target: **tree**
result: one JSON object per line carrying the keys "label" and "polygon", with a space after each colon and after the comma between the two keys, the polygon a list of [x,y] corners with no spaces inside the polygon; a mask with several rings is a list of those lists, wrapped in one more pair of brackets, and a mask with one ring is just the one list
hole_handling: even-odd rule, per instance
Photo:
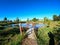
{"label": "tree", "polygon": [[29,18],[27,18],[27,22],[29,22]]}
{"label": "tree", "polygon": [[19,18],[17,16],[16,21],[18,24],[19,22]]}
{"label": "tree", "polygon": [[46,24],[50,25],[51,20],[46,17],[44,17],[44,24]]}
{"label": "tree", "polygon": [[44,22],[45,24],[48,20],[48,18],[46,17],[44,17]]}
{"label": "tree", "polygon": [[35,22],[39,20],[35,18],[33,18],[33,19],[31,20]]}
{"label": "tree", "polygon": [[5,17],[3,22],[7,23],[8,22],[7,17]]}
{"label": "tree", "polygon": [[7,17],[6,18],[5,16],[4,21],[7,21]]}
{"label": "tree", "polygon": [[53,21],[58,21],[59,20],[57,15],[53,15]]}
{"label": "tree", "polygon": [[60,22],[60,14],[58,17],[58,18]]}

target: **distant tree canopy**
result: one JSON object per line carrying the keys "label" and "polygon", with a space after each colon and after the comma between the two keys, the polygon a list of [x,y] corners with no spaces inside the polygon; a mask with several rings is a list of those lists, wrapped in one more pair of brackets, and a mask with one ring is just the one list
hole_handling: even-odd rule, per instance
{"label": "distant tree canopy", "polygon": [[60,14],[58,17],[58,18],[60,22]]}
{"label": "distant tree canopy", "polygon": [[44,17],[44,22],[48,21],[48,18],[46,17]]}
{"label": "distant tree canopy", "polygon": [[37,21],[40,19],[33,18],[32,21],[36,22]]}
{"label": "distant tree canopy", "polygon": [[44,17],[44,24],[46,24],[50,25],[51,20],[46,17]]}
{"label": "distant tree canopy", "polygon": [[16,20],[17,24],[19,22],[19,18],[17,16]]}
{"label": "distant tree canopy", "polygon": [[6,18],[5,16],[4,21],[7,21],[7,17]]}
{"label": "distant tree canopy", "polygon": [[60,21],[60,14],[59,16],[55,15],[53,15],[53,21]]}
{"label": "distant tree canopy", "polygon": [[29,18],[27,18],[27,22],[29,22]]}

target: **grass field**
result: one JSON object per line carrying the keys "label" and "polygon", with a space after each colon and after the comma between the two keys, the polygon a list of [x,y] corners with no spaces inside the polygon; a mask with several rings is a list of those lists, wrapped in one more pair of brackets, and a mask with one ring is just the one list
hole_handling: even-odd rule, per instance
{"label": "grass field", "polygon": [[[49,26],[47,26],[47,25],[41,28],[39,28],[38,33],[38,37],[37,35],[38,39],[37,37],[38,45],[49,45],[49,39],[50,39],[48,35],[49,32],[51,32],[55,35],[55,39],[56,43],[58,43],[60,39],[59,36],[60,38],[59,34],[60,36],[60,29],[57,28],[60,28],[60,21],[58,21],[52,22],[54,21],[50,22]],[[21,41],[23,40],[24,36],[23,34],[23,36],[19,34],[21,33],[18,33],[19,31],[18,27],[13,28],[9,27],[10,28],[4,28],[2,31],[0,28],[0,34],[2,34],[2,36],[0,36],[0,44],[3,45],[21,45]],[[56,34],[57,34],[57,35],[56,36]]]}

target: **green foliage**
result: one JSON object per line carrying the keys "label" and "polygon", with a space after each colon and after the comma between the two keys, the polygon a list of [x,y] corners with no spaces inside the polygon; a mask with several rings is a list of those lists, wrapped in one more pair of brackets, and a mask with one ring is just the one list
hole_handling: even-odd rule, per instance
{"label": "green foliage", "polygon": [[3,22],[5,21],[1,22],[0,20],[0,26],[7,26],[13,24],[15,23],[13,22]]}
{"label": "green foliage", "polygon": [[49,27],[51,20],[46,17],[44,17],[44,24],[47,24]]}
{"label": "green foliage", "polygon": [[1,35],[5,37],[6,36],[12,34],[12,36],[16,34],[19,34],[19,28],[14,27],[16,28],[14,28],[11,27],[4,29],[0,34]]}
{"label": "green foliage", "polygon": [[58,21],[58,24],[60,24],[60,21]]}
{"label": "green foliage", "polygon": [[[13,27],[7,27],[6,29],[4,26],[7,26],[10,25],[10,24],[15,23],[17,22],[18,23],[19,22],[19,19],[17,17],[16,22],[7,22],[7,23],[6,22],[0,22],[0,45],[21,45],[22,39],[24,38],[24,35],[23,36],[19,34],[20,33],[18,25],[16,27],[13,28]],[[56,27],[56,28],[54,28],[54,31],[53,28],[51,28],[53,25],[52,25],[54,22],[51,24],[51,27],[44,27],[44,28],[39,28],[39,30],[38,30],[38,38],[37,39],[38,40],[38,43],[39,45],[48,45],[49,44],[49,37],[48,37],[48,32],[53,32],[55,36],[55,40],[59,41],[60,40],[60,28],[58,28]],[[56,21],[56,23],[58,23],[58,26],[60,26],[59,24],[60,24],[60,21],[57,22],[58,19],[60,19],[60,16],[57,16],[56,15],[54,16],[54,21]],[[44,23],[48,24],[49,26],[51,21],[52,21],[47,18],[47,17],[44,18]],[[32,21],[33,21],[35,22],[39,20],[35,18],[33,18]],[[24,32],[26,32],[26,29],[24,28]],[[4,20],[8,20],[6,18]],[[29,21],[29,19],[27,21]],[[54,25],[56,25],[54,24]]]}
{"label": "green foliage", "polygon": [[40,37],[36,39],[38,39],[38,44],[41,45],[48,45],[49,43],[49,38],[48,34],[50,31],[51,33],[53,29],[45,27],[44,28],[40,28],[38,31],[38,37]]}
{"label": "green foliage", "polygon": [[17,23],[19,23],[19,18],[17,17],[15,21]]}
{"label": "green foliage", "polygon": [[33,19],[31,20],[35,22],[39,20],[35,18],[33,18]]}
{"label": "green foliage", "polygon": [[60,14],[58,17],[58,18],[60,22]]}
{"label": "green foliage", "polygon": [[[4,30],[0,30],[0,43],[1,45],[8,45],[8,44],[11,45],[11,43],[12,41],[11,40],[12,40],[12,37],[14,37],[14,36],[19,34],[20,35],[19,33],[21,32],[20,32],[18,27],[12,28],[13,27],[5,28]],[[18,37],[18,36],[17,36]],[[17,39],[16,40],[17,40]],[[10,42],[11,41],[11,42]]]}
{"label": "green foliage", "polygon": [[11,40],[9,43],[11,44],[9,45],[21,45],[21,44],[23,37],[22,35],[18,34],[19,35],[15,35]]}
{"label": "green foliage", "polygon": [[44,17],[44,22],[48,21],[48,18],[46,17]]}
{"label": "green foliage", "polygon": [[[11,36],[5,38],[2,38],[1,43],[0,43],[1,45],[21,45],[21,42],[22,42],[23,36],[19,34],[14,35],[12,38]],[[8,41],[9,38],[10,40]],[[9,37],[10,37],[10,38]]]}
{"label": "green foliage", "polygon": [[0,30],[2,30],[6,28],[4,26],[0,26]]}
{"label": "green foliage", "polygon": [[27,18],[27,22],[29,22],[29,18]]}
{"label": "green foliage", "polygon": [[53,15],[53,21],[60,21],[60,14],[59,16],[55,15]]}
{"label": "green foliage", "polygon": [[5,16],[4,21],[7,21],[7,17],[6,18]]}
{"label": "green foliage", "polygon": [[57,28],[54,28],[53,32],[55,36],[55,40],[59,41],[60,39],[60,27],[55,27]]}

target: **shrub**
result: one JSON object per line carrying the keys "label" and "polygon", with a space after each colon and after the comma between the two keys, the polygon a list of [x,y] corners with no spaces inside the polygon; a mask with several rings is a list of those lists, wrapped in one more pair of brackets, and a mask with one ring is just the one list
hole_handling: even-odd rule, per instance
{"label": "shrub", "polygon": [[3,30],[5,27],[4,26],[0,26],[0,30]]}
{"label": "shrub", "polygon": [[56,42],[60,43],[59,42],[60,38],[60,27],[56,27],[55,29],[54,27],[53,34],[54,32]]}

